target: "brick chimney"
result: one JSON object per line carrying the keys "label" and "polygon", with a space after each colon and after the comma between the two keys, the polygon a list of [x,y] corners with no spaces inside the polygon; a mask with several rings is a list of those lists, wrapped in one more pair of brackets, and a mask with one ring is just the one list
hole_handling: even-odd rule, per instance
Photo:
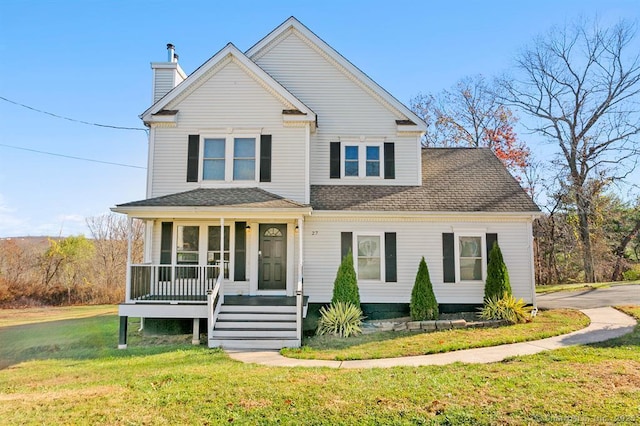
{"label": "brick chimney", "polygon": [[178,62],[178,56],[175,52],[175,48],[173,44],[167,44],[167,62],[152,62],[151,67],[153,71],[153,103],[156,102],[184,80],[187,76],[179,65]]}

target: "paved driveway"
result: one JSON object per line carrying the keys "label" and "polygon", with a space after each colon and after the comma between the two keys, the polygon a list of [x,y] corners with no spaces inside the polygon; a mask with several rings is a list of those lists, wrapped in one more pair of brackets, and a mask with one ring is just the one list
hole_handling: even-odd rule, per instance
{"label": "paved driveway", "polygon": [[621,286],[614,286],[607,288],[572,291],[555,292],[537,296],[537,304],[539,308],[549,309],[560,308],[565,308],[586,309],[619,305],[640,305],[640,285],[623,285]]}

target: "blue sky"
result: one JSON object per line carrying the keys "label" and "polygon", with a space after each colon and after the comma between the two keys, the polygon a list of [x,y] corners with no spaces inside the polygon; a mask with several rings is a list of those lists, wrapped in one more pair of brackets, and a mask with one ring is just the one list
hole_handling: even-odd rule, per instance
{"label": "blue sky", "polygon": [[[188,1],[33,1],[3,0],[0,6],[0,96],[42,110],[83,121],[128,127],[143,127],[138,115],[151,105],[151,61],[165,61],[167,42],[175,44],[182,68],[189,74],[228,42],[245,51],[292,14],[403,103],[420,92],[439,92],[465,76],[481,73],[489,77],[507,70],[518,50],[552,25],[561,25],[580,16],[599,16],[604,23],[640,17],[639,0],[437,1],[331,1],[311,2],[289,1],[256,2]],[[28,235],[68,235],[87,232],[84,218],[107,213],[114,204],[145,198],[146,170],[52,156],[2,146],[12,146],[141,167],[146,167],[147,139],[143,131],[123,131],[84,125],[44,115],[0,100],[0,237]]]}

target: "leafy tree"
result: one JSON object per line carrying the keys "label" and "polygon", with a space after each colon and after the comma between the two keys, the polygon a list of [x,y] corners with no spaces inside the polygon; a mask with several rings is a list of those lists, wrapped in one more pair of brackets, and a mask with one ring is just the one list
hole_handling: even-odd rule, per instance
{"label": "leafy tree", "polygon": [[356,273],[354,268],[352,251],[350,251],[343,259],[338,269],[336,278],[334,282],[334,287],[333,291],[332,304],[336,304],[338,302],[346,302],[350,303],[356,307],[360,308],[360,299],[357,281]]}
{"label": "leafy tree", "polygon": [[595,22],[580,22],[570,27],[555,28],[539,38],[519,55],[516,62],[517,74],[503,79],[501,84],[503,88],[502,99],[506,104],[520,109],[532,118],[530,128],[557,146],[559,160],[555,163],[559,168],[569,196],[577,214],[579,237],[582,248],[582,260],[586,281],[592,282],[596,280],[591,236],[592,226],[589,219],[593,204],[593,192],[589,190],[592,181],[612,182],[624,179],[635,166],[639,147],[636,137],[640,132],[640,114],[638,108],[638,96],[640,92],[640,57],[638,53],[634,25],[621,21],[606,29]]}
{"label": "leafy tree", "polygon": [[424,257],[422,257],[419,266],[414,285],[412,291],[410,305],[410,315],[413,320],[437,320],[439,313],[438,304],[435,296],[429,274],[428,268]]}
{"label": "leafy tree", "polygon": [[86,283],[87,279],[84,266],[92,259],[94,252],[94,247],[91,241],[86,239],[82,234],[78,236],[72,236],[59,240],[49,239],[49,248],[45,253],[43,257],[44,274],[43,277],[47,286],[55,277],[65,286],[67,294],[67,302],[71,304],[71,297],[72,289],[82,283]]}
{"label": "leafy tree", "polygon": [[510,296],[512,293],[508,271],[499,246],[495,241],[489,255],[489,262],[487,268],[487,275],[485,285],[485,301],[496,298],[501,298],[506,294]]}
{"label": "leafy tree", "polygon": [[489,85],[482,75],[462,79],[452,88],[435,95],[420,94],[411,100],[411,108],[429,125],[423,141],[424,146],[447,146],[486,147],[491,148],[496,155],[514,175],[520,176],[527,165],[530,154],[525,144],[517,138],[514,128],[517,121],[511,110],[501,103],[494,88]]}

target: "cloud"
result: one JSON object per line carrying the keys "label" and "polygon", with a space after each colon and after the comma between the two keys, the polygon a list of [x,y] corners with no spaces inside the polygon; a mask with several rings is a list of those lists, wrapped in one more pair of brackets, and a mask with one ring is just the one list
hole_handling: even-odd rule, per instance
{"label": "cloud", "polygon": [[85,220],[85,216],[80,214],[74,213],[60,214],[55,217],[40,223],[34,223],[33,218],[22,215],[8,204],[4,196],[0,193],[0,238],[5,237],[34,236],[64,236],[81,234],[90,235]]}
{"label": "cloud", "polygon": [[6,203],[4,196],[0,193],[0,237],[7,236],[17,236],[24,235],[24,231],[28,229],[28,221],[16,214],[16,210],[9,207]]}

